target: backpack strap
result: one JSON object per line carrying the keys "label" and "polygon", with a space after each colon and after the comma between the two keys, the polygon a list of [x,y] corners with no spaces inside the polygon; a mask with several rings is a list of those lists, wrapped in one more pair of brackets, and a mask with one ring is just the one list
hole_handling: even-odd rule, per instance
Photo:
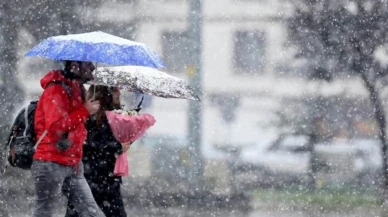
{"label": "backpack strap", "polygon": [[45,130],[38,140],[34,146],[34,149],[35,151],[38,145],[43,139],[47,133],[49,131]]}
{"label": "backpack strap", "polygon": [[26,137],[26,133],[28,126],[28,111],[29,103],[26,107],[24,112],[25,116],[25,129],[23,133],[23,137]]}

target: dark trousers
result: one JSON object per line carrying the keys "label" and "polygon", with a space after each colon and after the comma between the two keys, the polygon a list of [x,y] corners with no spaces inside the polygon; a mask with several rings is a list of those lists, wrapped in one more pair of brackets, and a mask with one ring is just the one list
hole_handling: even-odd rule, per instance
{"label": "dark trousers", "polygon": [[[104,213],[106,217],[127,217],[120,189],[120,183],[118,182],[109,185],[103,184],[105,185],[98,185],[94,183],[88,181],[94,198],[96,202],[101,209]],[[75,211],[74,206],[70,203],[68,203],[68,209],[67,207],[66,217],[79,217],[78,213]]]}

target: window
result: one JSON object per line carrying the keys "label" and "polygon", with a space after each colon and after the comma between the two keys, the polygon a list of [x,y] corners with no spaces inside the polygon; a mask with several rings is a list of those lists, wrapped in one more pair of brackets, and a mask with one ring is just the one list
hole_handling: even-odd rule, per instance
{"label": "window", "polygon": [[186,71],[186,67],[190,60],[189,57],[189,40],[187,32],[183,31],[184,32],[173,31],[163,32],[162,45],[164,61],[169,72],[176,73],[181,73]]}
{"label": "window", "polygon": [[234,66],[237,73],[244,74],[252,75],[258,73],[262,73],[265,67],[265,35],[263,32],[253,31],[255,32],[247,31],[239,31],[235,33],[234,59]]}

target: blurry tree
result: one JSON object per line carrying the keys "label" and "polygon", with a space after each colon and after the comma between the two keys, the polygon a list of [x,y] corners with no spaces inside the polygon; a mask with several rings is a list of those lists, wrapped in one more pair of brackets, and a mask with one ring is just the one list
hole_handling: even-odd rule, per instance
{"label": "blurry tree", "polygon": [[335,78],[353,75],[359,76],[369,93],[369,97],[372,103],[374,115],[379,127],[379,138],[381,142],[381,148],[383,156],[383,180],[382,187],[383,198],[388,199],[388,165],[387,161],[386,120],[380,94],[379,84],[384,78],[388,72],[385,65],[380,63],[375,57],[376,52],[386,46],[388,39],[388,29],[386,25],[388,18],[387,8],[388,9],[387,0],[291,0],[296,10],[292,17],[289,18],[287,23],[290,39],[290,43],[298,49],[297,58],[306,58],[311,72],[317,73],[314,77],[323,78]]}
{"label": "blurry tree", "polygon": [[319,96],[314,96],[301,99],[284,99],[283,105],[286,105],[276,112],[277,120],[275,124],[280,133],[278,139],[274,141],[269,150],[273,150],[277,148],[276,146],[280,145],[279,141],[288,135],[299,135],[305,136],[309,139],[305,147],[301,148],[310,154],[309,166],[308,173],[308,181],[307,186],[308,190],[315,190],[316,184],[316,174],[320,169],[320,164],[316,155],[315,148],[315,144],[329,140],[333,135],[335,129],[326,127],[333,117],[330,113],[332,110],[333,105],[331,98],[326,98]]}

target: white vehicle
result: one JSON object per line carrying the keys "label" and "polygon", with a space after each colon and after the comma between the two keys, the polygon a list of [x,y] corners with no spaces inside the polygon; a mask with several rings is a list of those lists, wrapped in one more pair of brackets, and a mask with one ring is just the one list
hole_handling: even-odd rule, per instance
{"label": "white vehicle", "polygon": [[[304,184],[308,179],[308,174],[310,167],[310,153],[308,145],[308,138],[305,136],[285,136],[280,139],[263,142],[254,147],[243,149],[240,155],[241,160],[240,167],[245,167],[256,168],[239,174],[238,179],[245,185],[250,182],[260,186],[272,186],[296,184]],[[378,174],[381,167],[381,154],[377,140],[340,140],[327,143],[319,143],[315,145],[315,153],[318,171],[316,174],[316,178],[319,185],[345,183],[356,182],[368,175],[369,179]]]}

